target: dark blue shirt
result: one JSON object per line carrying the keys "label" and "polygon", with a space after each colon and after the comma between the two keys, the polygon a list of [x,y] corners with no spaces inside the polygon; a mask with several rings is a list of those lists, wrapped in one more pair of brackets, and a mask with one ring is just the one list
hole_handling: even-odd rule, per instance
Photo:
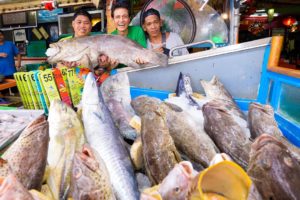
{"label": "dark blue shirt", "polygon": [[18,49],[12,42],[8,41],[4,41],[4,44],[0,45],[0,53],[6,53],[7,55],[7,57],[3,58],[4,57],[0,57],[0,74],[2,74],[5,76],[14,75],[12,74],[16,72],[15,65],[14,56],[18,55],[19,53]]}

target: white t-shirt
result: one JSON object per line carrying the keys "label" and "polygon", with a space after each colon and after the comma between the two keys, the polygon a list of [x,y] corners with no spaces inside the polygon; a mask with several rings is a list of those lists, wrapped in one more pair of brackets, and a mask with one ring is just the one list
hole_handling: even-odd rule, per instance
{"label": "white t-shirt", "polygon": [[[166,40],[166,45],[164,46],[168,49],[170,49],[174,47],[184,45],[184,44],[181,38],[177,33],[171,32],[170,32],[169,36]],[[173,52],[173,56],[177,56],[182,55],[189,54],[187,48],[180,48],[182,49],[178,49]],[[158,44],[152,44],[148,38],[147,41],[147,48],[149,49],[153,49],[158,48],[162,45]]]}

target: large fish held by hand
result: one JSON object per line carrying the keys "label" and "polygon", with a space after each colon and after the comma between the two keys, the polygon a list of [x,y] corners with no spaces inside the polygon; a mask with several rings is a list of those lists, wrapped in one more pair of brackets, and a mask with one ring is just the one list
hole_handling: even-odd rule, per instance
{"label": "large fish held by hand", "polygon": [[[56,43],[50,44],[50,48],[48,48],[46,54],[48,57],[48,62],[52,64],[63,61],[73,62],[71,61],[81,61],[81,63],[88,63],[89,67],[94,67],[98,65],[98,57],[100,54],[104,54],[113,59],[117,60],[118,62],[137,69],[155,65],[167,66],[168,62],[168,59],[166,55],[149,50],[142,47],[133,41],[129,39],[122,36],[115,35],[111,35],[103,34],[104,35],[99,35],[76,38],[60,41]],[[143,60],[148,63],[140,65],[135,62],[138,58]]]}

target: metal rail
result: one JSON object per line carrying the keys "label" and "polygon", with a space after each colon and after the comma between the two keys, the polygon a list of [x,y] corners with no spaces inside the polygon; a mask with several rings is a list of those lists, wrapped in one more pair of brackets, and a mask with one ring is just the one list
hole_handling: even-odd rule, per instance
{"label": "metal rail", "polygon": [[192,43],[187,44],[179,46],[178,46],[171,48],[169,54],[169,58],[171,58],[174,56],[172,55],[174,51],[182,48],[192,47],[193,46],[206,43],[210,43],[211,44],[213,49],[216,48],[215,44],[210,40],[205,40],[203,41]]}

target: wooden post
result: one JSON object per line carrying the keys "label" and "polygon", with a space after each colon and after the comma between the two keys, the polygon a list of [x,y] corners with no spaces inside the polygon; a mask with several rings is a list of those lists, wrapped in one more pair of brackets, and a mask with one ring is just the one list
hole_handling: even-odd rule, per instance
{"label": "wooden post", "polygon": [[109,33],[113,32],[116,28],[114,24],[113,20],[111,16],[111,11],[113,3],[113,0],[106,0],[106,11],[107,27],[107,33]]}
{"label": "wooden post", "polygon": [[279,62],[281,50],[282,49],[284,36],[274,36],[272,37],[271,46],[271,50],[269,59],[268,64],[269,67],[275,67],[279,65]]}

